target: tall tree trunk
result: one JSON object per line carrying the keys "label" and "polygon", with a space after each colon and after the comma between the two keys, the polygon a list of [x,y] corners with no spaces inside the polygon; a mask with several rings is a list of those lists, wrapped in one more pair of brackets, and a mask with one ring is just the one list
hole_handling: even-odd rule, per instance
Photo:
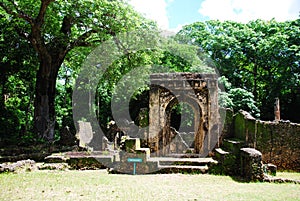
{"label": "tall tree trunk", "polygon": [[36,95],[34,103],[34,119],[35,119],[34,123],[35,131],[39,138],[43,139],[51,143],[54,139],[56,118],[55,115],[55,104],[56,84],[56,80],[60,64],[54,64],[50,61],[43,61],[40,65],[39,71],[37,72],[36,83]]}
{"label": "tall tree trunk", "polygon": [[6,76],[5,71],[4,73],[0,75],[1,82],[1,86],[0,91],[1,91],[0,100],[0,111],[3,111],[5,107],[5,96],[6,88],[5,90],[6,80]]}

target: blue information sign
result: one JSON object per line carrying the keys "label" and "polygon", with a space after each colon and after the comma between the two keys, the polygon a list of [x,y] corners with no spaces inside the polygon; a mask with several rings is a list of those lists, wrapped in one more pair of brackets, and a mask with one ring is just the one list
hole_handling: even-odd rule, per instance
{"label": "blue information sign", "polygon": [[127,161],[130,162],[138,163],[142,162],[142,158],[128,158]]}
{"label": "blue information sign", "polygon": [[136,173],[136,163],[141,163],[143,161],[142,158],[128,158],[127,160],[128,162],[132,162],[134,166],[133,171],[133,175],[137,174]]}

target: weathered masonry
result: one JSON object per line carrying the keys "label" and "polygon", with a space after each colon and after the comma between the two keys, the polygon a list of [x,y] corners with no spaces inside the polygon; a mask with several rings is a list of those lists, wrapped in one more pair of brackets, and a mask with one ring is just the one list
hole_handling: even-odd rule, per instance
{"label": "weathered masonry", "polygon": [[[147,138],[148,146],[150,147],[152,155],[157,156],[163,156],[173,154],[183,154],[189,152],[197,154],[201,157],[206,157],[211,150],[215,147],[219,137],[219,123],[218,100],[218,87],[217,76],[213,74],[185,73],[160,73],[158,74],[152,74],[150,77],[151,85],[149,103],[149,130]],[[194,115],[194,120],[191,134],[193,139],[193,145],[186,143],[185,137],[182,132],[171,127],[171,111],[173,107],[181,102],[187,104],[192,108]]]}

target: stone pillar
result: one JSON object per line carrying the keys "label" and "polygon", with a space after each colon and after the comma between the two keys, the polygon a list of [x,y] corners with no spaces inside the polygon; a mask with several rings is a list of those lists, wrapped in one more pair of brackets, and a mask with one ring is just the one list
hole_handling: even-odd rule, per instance
{"label": "stone pillar", "polygon": [[194,152],[198,154],[202,153],[203,152],[204,142],[203,142],[205,135],[204,137],[203,124],[203,119],[201,116],[199,122],[198,126],[199,125],[197,129],[195,129],[195,133],[194,148]]}
{"label": "stone pillar", "polygon": [[149,127],[148,138],[147,138],[150,149],[151,147],[151,152],[157,152],[159,148],[159,143],[158,134],[161,130],[160,123],[160,114],[159,87],[157,86],[151,86],[151,88],[149,100]]}
{"label": "stone pillar", "polygon": [[275,122],[281,121],[280,120],[280,103],[279,98],[275,98],[274,108]]}
{"label": "stone pillar", "polygon": [[251,148],[242,148],[241,150],[240,148],[241,154],[241,176],[245,178],[247,182],[248,181],[261,181],[265,178],[264,177],[262,162],[262,153],[255,149]]}
{"label": "stone pillar", "polygon": [[220,120],[218,102],[218,82],[214,75],[212,76],[209,81],[208,83],[209,97],[208,108],[208,112],[209,126],[208,124],[209,129],[208,133],[209,137],[208,147],[208,151],[211,151],[215,146],[218,142],[219,136],[219,122]]}

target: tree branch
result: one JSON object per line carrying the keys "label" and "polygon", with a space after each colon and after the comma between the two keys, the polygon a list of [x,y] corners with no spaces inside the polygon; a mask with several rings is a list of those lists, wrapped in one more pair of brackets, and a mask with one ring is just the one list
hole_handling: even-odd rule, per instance
{"label": "tree branch", "polygon": [[117,37],[115,37],[113,38],[116,44],[120,51],[124,52],[125,55],[129,55],[129,51],[122,43]]}
{"label": "tree branch", "polygon": [[54,0],[41,0],[41,4],[40,9],[38,15],[35,20],[36,26],[38,27],[42,27],[40,26],[44,23],[44,19],[47,9],[51,2],[56,1]]}
{"label": "tree branch", "polygon": [[51,2],[56,1],[54,0],[41,0],[41,3],[39,12],[37,16],[34,20],[34,22],[31,27],[31,30],[30,41],[33,46],[38,53],[40,57],[45,57],[49,59],[47,60],[51,60],[51,56],[50,56],[45,44],[44,41],[41,31],[42,25],[43,25],[45,16],[47,9]]}
{"label": "tree branch", "polygon": [[0,7],[2,7],[6,13],[11,15],[17,18],[19,18],[23,19],[28,22],[32,25],[33,23],[33,18],[18,9],[17,10],[17,5],[15,5],[13,1],[10,1],[14,6],[16,10],[16,12],[15,12],[4,4],[3,2],[0,2]]}
{"label": "tree branch", "polygon": [[89,44],[86,40],[94,33],[98,33],[96,32],[98,31],[91,29],[80,36],[74,41],[71,43],[69,48],[71,49],[77,46],[82,46],[87,47],[85,46],[90,46],[90,42]]}

